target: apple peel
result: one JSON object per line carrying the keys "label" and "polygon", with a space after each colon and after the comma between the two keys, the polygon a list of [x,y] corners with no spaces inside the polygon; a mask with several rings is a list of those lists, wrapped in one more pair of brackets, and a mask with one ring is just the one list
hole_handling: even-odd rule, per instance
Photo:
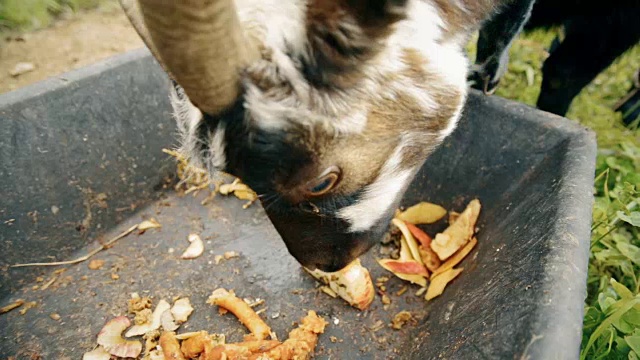
{"label": "apple peel", "polygon": [[442,294],[444,290],[448,283],[457,277],[463,270],[463,268],[455,269],[452,268],[434,277],[432,277],[430,286],[428,288],[425,297],[426,300],[430,300]]}
{"label": "apple peel", "polygon": [[457,265],[470,253],[477,243],[477,240],[474,236],[466,245],[453,255],[436,270],[432,274],[432,278],[442,273],[451,269]]}
{"label": "apple peel", "polygon": [[121,335],[124,330],[131,325],[131,321],[125,316],[119,316],[108,321],[98,334],[97,339],[97,343],[103,347],[110,354],[118,357],[129,358],[137,358],[142,351],[142,342],[135,340],[125,340]]}
{"label": "apple peel", "polygon": [[416,261],[402,261],[391,259],[381,259],[377,261],[382,267],[391,272],[395,274],[398,274],[416,275],[428,277],[429,275],[427,269]]}
{"label": "apple peel", "polygon": [[83,354],[82,360],[110,360],[111,358],[111,354],[105,350],[103,346],[98,346],[97,348],[91,351],[87,352]]}
{"label": "apple peel", "polygon": [[392,224],[399,228],[405,240],[409,250],[413,259],[418,262],[422,265],[424,265],[420,255],[418,244],[409,230],[404,221],[396,218],[392,219]]}
{"label": "apple peel", "polygon": [[418,227],[410,223],[405,222],[405,224],[414,237],[420,242],[419,250],[420,256],[423,262],[427,269],[433,272],[441,265],[441,261],[435,252],[431,248],[432,238]]}
{"label": "apple peel", "polygon": [[437,234],[435,238],[431,243],[431,248],[438,256],[440,260],[445,260],[451,256],[466,244],[475,233],[475,224],[478,218],[481,208],[480,200],[474,199],[469,203],[465,209],[456,220],[456,221],[441,233]]}
{"label": "apple peel", "polygon": [[431,224],[443,218],[447,212],[442,206],[427,202],[420,202],[399,213],[396,217],[401,220],[414,224]]}

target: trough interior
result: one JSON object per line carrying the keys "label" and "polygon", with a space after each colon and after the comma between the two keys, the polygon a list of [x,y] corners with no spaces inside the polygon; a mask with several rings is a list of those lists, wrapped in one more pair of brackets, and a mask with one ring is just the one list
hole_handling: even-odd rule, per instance
{"label": "trough interior", "polygon": [[[76,359],[94,346],[96,334],[108,319],[126,314],[128,296],[133,292],[170,301],[176,296],[189,296],[196,311],[178,332],[205,330],[225,333],[231,341],[239,341],[247,331],[232,315],[222,316],[204,301],[217,286],[234,289],[239,296],[266,299],[264,317],[282,340],[308,309],[315,310],[330,322],[317,347],[317,359],[382,359],[393,358],[436,359],[575,358],[579,351],[587,262],[595,142],[592,133],[570,122],[517,103],[471,93],[459,127],[423,166],[402,202],[406,206],[424,200],[461,212],[473,197],[482,201],[477,247],[460,266],[465,271],[447,287],[443,295],[428,303],[415,295],[416,285],[400,296],[394,294],[407,284],[393,276],[386,286],[393,303],[385,310],[378,295],[369,311],[360,312],[321,292],[290,255],[258,203],[244,210],[240,200],[219,196],[207,205],[200,205],[208,191],[186,196],[173,192],[171,182],[174,164],[160,149],[173,146],[175,131],[168,104],[166,77],[146,51],[140,50],[0,97],[0,171],[3,199],[0,205],[0,307],[21,298],[38,304],[23,315],[16,310],[0,316],[0,358],[27,358],[36,353],[44,359]],[[106,261],[102,269],[90,270],[86,262],[70,266],[11,269],[8,265],[22,262],[64,260],[83,255],[105,240],[152,216],[163,227],[129,235],[92,258]],[[187,234],[197,232],[205,241],[205,253],[193,261],[178,258],[187,245]],[[397,331],[386,325],[399,310],[409,310],[418,321]],[[374,278],[391,275],[377,265],[378,246],[361,259]],[[232,249],[241,256],[215,264],[214,257]],[[423,228],[432,234],[445,228],[445,222]],[[55,277],[56,281],[45,290],[35,289]],[[380,320],[386,326],[372,331]],[[51,319],[52,312],[60,315],[60,320]]]}

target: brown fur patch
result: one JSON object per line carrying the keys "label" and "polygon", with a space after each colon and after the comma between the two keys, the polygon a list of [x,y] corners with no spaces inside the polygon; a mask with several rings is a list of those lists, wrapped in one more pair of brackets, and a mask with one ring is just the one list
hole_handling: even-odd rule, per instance
{"label": "brown fur patch", "polygon": [[318,86],[344,88],[354,85],[363,75],[361,70],[363,63],[374,57],[382,49],[382,41],[392,33],[392,25],[403,18],[404,14],[394,9],[388,10],[387,3],[402,3],[406,1],[354,0],[337,0],[333,1],[311,0],[307,9],[307,34],[309,42],[310,59],[305,59],[305,75],[310,81]]}
{"label": "brown fur patch", "polygon": [[454,36],[462,34],[470,35],[473,31],[477,30],[485,19],[490,16],[496,7],[496,3],[503,3],[510,0],[430,0],[435,6],[447,26],[443,29],[444,41]]}

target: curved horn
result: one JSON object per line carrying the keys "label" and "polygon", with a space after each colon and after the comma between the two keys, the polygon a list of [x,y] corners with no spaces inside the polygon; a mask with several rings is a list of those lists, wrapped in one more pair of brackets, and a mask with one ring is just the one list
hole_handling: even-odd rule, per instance
{"label": "curved horn", "polygon": [[150,35],[147,29],[141,14],[138,2],[137,0],[119,0],[120,4],[129,20],[132,25],[145,44],[152,54],[164,69],[166,72],[170,72],[162,62],[158,52],[153,43]]}
{"label": "curved horn", "polygon": [[240,92],[240,80],[239,69],[259,55],[257,46],[248,42],[241,26],[233,0],[138,0],[141,14],[149,34],[148,46],[178,84],[182,86],[192,103],[203,111],[213,115],[225,110],[235,102]]}

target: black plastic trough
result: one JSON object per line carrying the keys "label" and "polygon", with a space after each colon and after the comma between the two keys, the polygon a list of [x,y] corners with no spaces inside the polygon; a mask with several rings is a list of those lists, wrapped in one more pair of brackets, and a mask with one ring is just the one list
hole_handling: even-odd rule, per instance
{"label": "black plastic trough", "polygon": [[[258,204],[244,210],[240,200],[218,197],[208,206],[199,205],[205,195],[178,197],[164,181],[174,172],[174,162],[160,150],[174,145],[174,127],[167,96],[167,78],[145,50],[138,50],[4,95],[0,99],[0,307],[21,298],[38,304],[21,316],[17,310],[0,315],[0,358],[26,359],[35,354],[45,359],[78,359],[94,345],[97,332],[109,318],[126,313],[126,300],[132,291],[170,300],[175,295],[189,296],[196,310],[180,331],[204,329],[228,333],[232,341],[240,339],[245,330],[232,316],[221,317],[204,300],[217,286],[233,287],[240,296],[265,298],[267,309],[264,316],[282,339],[307,309],[314,309],[331,321],[319,344],[317,359],[572,359],[579,354],[588,253],[596,143],[593,133],[569,121],[502,98],[471,94],[459,128],[428,161],[403,200],[405,205],[426,199],[460,211],[471,198],[478,197],[484,206],[479,222],[479,246],[462,264],[465,270],[440,297],[428,303],[414,295],[416,287],[397,298],[385,312],[378,297],[369,311],[361,313],[319,292],[290,255]],[[121,239],[114,247],[93,257],[107,261],[101,270],[88,270],[87,263],[50,268],[9,268],[9,264],[70,259],[95,247],[98,240],[109,238],[147,217],[155,217],[164,227]],[[192,261],[178,259],[190,231],[199,232],[206,241],[206,254]],[[371,328],[379,319],[386,324],[396,312],[409,309],[420,321],[399,331],[385,327],[375,332]],[[373,261],[379,250],[375,248],[362,259],[374,278],[386,273]],[[227,250],[237,250],[242,256],[216,265],[213,256]],[[386,286],[393,293],[405,284],[394,277]],[[45,290],[37,289],[54,277],[58,279]],[[61,315],[59,321],[49,317],[52,312]],[[59,268],[68,269],[60,275],[52,273]],[[119,273],[120,279],[113,280],[110,273]]]}

